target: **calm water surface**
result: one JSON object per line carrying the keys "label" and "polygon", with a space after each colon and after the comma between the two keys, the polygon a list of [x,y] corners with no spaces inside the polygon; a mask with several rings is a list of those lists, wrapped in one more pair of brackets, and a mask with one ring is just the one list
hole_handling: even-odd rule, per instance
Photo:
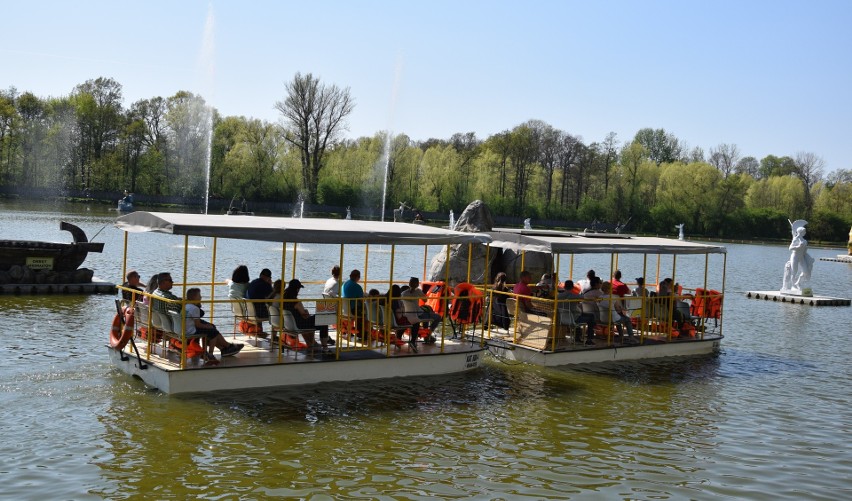
{"label": "calm water surface", "polygon": [[[450,377],[333,384],[300,388],[171,397],[150,389],[110,367],[105,347],[113,303],[109,296],[0,297],[0,497],[11,499],[185,498],[263,499],[273,497],[330,498],[629,499],[852,499],[852,455],[847,444],[852,421],[850,364],[852,307],[814,308],[745,299],[744,290],[777,290],[787,253],[785,246],[729,245],[724,351],[717,357],[575,369],[547,369],[503,363],[491,358],[480,372]],[[60,218],[75,223],[107,245],[103,255],[91,254],[86,263],[101,278],[117,282],[124,234],[110,226],[116,214],[96,206],[40,206],[0,203],[0,238],[37,238],[67,242],[70,237],[57,229]],[[135,266],[145,278],[158,271],[175,270],[182,257],[182,237],[157,236],[132,243]],[[237,262],[246,262],[254,274],[263,266],[277,269],[282,245],[260,243],[249,249],[219,245],[221,271],[209,271],[223,281]],[[816,293],[852,297],[852,265],[816,260],[812,282]],[[335,258],[309,247],[299,249],[300,268],[320,278]],[[211,242],[191,241],[193,266],[205,270]],[[677,274],[687,286],[702,285],[687,261],[678,261]],[[422,255],[415,255],[394,275],[422,274]],[[619,264],[628,277],[640,276],[642,263],[625,259]],[[371,250],[370,269],[379,272],[388,250]],[[837,255],[841,249],[810,249],[814,258]],[[363,267],[363,256],[353,256],[347,267]],[[575,263],[575,275],[582,269],[606,264]]]}

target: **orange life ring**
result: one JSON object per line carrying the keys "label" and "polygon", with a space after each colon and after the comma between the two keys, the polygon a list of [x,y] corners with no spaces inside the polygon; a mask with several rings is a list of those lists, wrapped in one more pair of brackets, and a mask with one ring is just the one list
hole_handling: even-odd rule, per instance
{"label": "orange life ring", "polygon": [[134,332],[135,318],[135,313],[133,308],[127,308],[125,311],[124,326],[122,330],[122,317],[117,313],[114,317],[110,333],[110,346],[116,349],[121,350],[125,347],[132,337]]}

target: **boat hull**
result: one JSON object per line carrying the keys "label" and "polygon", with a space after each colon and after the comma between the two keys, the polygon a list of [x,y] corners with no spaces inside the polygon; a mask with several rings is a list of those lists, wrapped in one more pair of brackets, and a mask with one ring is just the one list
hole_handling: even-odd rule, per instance
{"label": "boat hull", "polygon": [[628,346],[612,346],[556,352],[542,351],[523,346],[496,340],[489,341],[489,351],[498,358],[548,367],[583,364],[644,360],[674,357],[709,355],[720,352],[722,336],[714,336],[696,340]]}
{"label": "boat hull", "polygon": [[[219,367],[180,369],[162,363],[141,361],[147,368],[141,368],[137,357],[131,354],[129,345],[122,351],[108,346],[110,359],[113,365],[126,374],[140,379],[148,385],[168,394],[236,390],[255,388],[308,385],[328,382],[376,380],[392,377],[416,377],[442,375],[464,372],[477,369],[481,364],[485,348],[476,345],[464,350],[447,353],[424,354],[409,356],[320,360],[306,359],[303,354],[294,362],[291,354],[285,363],[248,365],[227,365],[234,359],[225,359]],[[122,352],[127,355],[122,361]]]}

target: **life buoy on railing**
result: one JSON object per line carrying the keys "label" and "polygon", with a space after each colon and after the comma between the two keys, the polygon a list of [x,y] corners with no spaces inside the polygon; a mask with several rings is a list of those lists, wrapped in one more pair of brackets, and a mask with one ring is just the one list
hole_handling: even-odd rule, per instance
{"label": "life buoy on railing", "polygon": [[122,350],[133,336],[135,324],[135,312],[133,307],[127,307],[124,311],[124,319],[118,312],[114,317],[110,333],[110,346],[118,350]]}

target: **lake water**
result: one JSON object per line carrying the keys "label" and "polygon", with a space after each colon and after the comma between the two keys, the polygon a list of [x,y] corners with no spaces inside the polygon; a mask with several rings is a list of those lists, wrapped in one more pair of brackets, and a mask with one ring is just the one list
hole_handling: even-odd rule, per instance
{"label": "lake water", "polygon": [[[450,377],[393,380],[179,397],[160,394],[110,367],[105,344],[114,308],[112,296],[0,296],[0,497],[5,499],[196,498],[225,499],[301,498],[656,499],[852,499],[852,453],[847,443],[852,421],[851,308],[800,306],[746,299],[744,291],[778,289],[787,252],[784,246],[729,245],[723,345],[720,356],[591,368],[551,369],[505,364],[490,357],[481,371]],[[61,219],[82,227],[93,240],[107,242],[104,254],[91,254],[85,264],[104,280],[119,281],[123,234],[111,226],[116,214],[99,206],[55,206],[0,202],[0,238],[69,241],[70,236],[57,230]],[[812,285],[817,294],[852,297],[852,265],[817,260],[841,253],[841,249],[810,249],[815,262]],[[157,236],[148,244],[132,244],[143,279],[158,271],[175,270],[182,256],[182,237]],[[275,269],[282,245],[258,244],[249,250],[222,247],[219,263],[247,262],[254,276],[262,265]],[[309,246],[299,251],[300,263],[321,277],[336,257],[319,256]],[[412,256],[409,268],[395,271],[403,277],[417,272],[423,257]],[[677,263],[681,283],[697,287],[683,263]],[[206,254],[211,243],[192,241],[193,253]],[[626,278],[641,275],[628,269],[642,265],[623,261]],[[231,264],[214,273],[222,280],[230,275]]]}

